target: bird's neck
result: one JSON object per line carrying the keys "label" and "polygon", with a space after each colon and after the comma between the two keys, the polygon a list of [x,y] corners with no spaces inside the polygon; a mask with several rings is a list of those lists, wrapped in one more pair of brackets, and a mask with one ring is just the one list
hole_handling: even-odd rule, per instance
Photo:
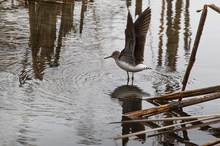
{"label": "bird's neck", "polygon": [[120,54],[116,55],[118,56],[114,56],[115,61],[118,61],[120,56]]}

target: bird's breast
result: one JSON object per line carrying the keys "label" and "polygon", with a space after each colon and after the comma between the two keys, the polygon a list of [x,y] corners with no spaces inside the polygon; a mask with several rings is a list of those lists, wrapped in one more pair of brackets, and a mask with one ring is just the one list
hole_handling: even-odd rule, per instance
{"label": "bird's breast", "polygon": [[122,69],[129,72],[138,72],[146,69],[147,66],[143,64],[139,64],[135,66],[131,64],[124,62],[125,61],[116,60],[116,64]]}

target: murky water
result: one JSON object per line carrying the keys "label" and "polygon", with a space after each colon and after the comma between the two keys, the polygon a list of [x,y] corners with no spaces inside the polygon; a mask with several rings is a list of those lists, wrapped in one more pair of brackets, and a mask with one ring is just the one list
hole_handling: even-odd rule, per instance
{"label": "murky water", "polygon": [[[122,120],[122,114],[131,111],[152,107],[154,106],[139,99],[175,91],[181,88],[181,82],[187,65],[200,17],[200,13],[195,13],[209,0],[191,1],[187,0],[169,1],[162,0],[158,1],[136,1],[92,0],[86,3],[79,1],[62,3],[50,2],[37,2],[31,1],[26,4],[22,1],[0,0],[0,121],[0,145],[7,146],[15,145],[20,146],[26,145],[37,146],[51,145],[55,146],[96,145],[127,145],[131,146],[136,145],[185,145],[186,140],[193,145],[200,145],[212,140],[216,140],[216,135],[209,132],[196,129],[187,131],[187,139],[181,132],[177,134],[178,138],[171,137],[169,141],[162,136],[145,139],[144,135],[136,138],[114,141],[112,138],[120,134],[149,128],[142,125],[108,125],[109,122]],[[134,18],[147,7],[150,6],[152,10],[152,18],[147,38],[145,54],[145,63],[155,71],[145,71],[135,74],[134,86],[126,86],[126,73],[117,67],[113,60],[104,60],[103,58],[115,50],[122,50],[124,46],[124,30],[126,23],[128,5]],[[219,49],[220,15],[209,9],[207,21],[198,52],[196,62],[189,79],[187,89],[191,89],[219,85],[220,78]],[[185,108],[184,113],[191,115],[220,113],[219,99]],[[218,0],[211,1],[220,7]],[[126,99],[132,96],[136,99]],[[212,125],[212,127],[219,127],[219,125]]]}

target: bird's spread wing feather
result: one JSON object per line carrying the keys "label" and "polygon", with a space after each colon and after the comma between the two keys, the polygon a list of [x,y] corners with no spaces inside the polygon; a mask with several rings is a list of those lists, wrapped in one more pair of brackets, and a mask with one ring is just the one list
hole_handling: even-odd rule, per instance
{"label": "bird's spread wing feather", "polygon": [[136,36],[134,52],[135,64],[143,63],[144,59],[144,51],[146,36],[149,26],[151,18],[151,9],[148,7],[137,19],[134,24],[135,34]]}
{"label": "bird's spread wing feather", "polygon": [[135,65],[134,51],[135,45],[135,34],[134,25],[130,12],[128,11],[127,21],[127,25],[125,31],[125,46],[124,51],[123,49],[120,55],[120,60],[127,62],[127,63]]}

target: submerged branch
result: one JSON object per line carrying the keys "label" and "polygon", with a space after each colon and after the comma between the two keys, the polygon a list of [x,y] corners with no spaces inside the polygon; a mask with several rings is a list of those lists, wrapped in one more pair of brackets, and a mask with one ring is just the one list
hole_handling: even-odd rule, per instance
{"label": "submerged branch", "polygon": [[193,90],[183,91],[172,93],[166,94],[159,96],[158,96],[151,98],[145,99],[148,101],[157,99],[162,100],[172,100],[182,98],[193,96],[195,96],[207,94],[211,93],[220,92],[220,85],[218,86],[214,86],[206,88],[197,89]]}
{"label": "submerged branch", "polygon": [[202,146],[212,146],[220,143],[220,138],[219,138],[216,140],[205,144]]}
{"label": "submerged branch", "polygon": [[147,109],[135,111],[134,112],[126,113],[125,116],[135,117],[146,116],[158,114],[164,112],[171,110],[188,106],[196,104],[207,101],[216,99],[220,97],[220,92],[215,92],[217,93],[213,93],[206,95],[194,98],[181,101],[172,102],[167,104],[162,105],[155,107]]}
{"label": "submerged branch", "polygon": [[214,114],[210,115],[196,116],[191,116],[179,117],[163,118],[147,119],[131,120],[122,121],[118,122],[112,122],[108,124],[114,124],[127,123],[131,123],[146,122],[152,122],[165,121],[169,121],[184,120],[189,120],[196,119],[205,118],[209,117],[220,118],[220,114]]}
{"label": "submerged branch", "polygon": [[[133,133],[122,135],[114,138],[115,140],[127,138],[133,136],[140,135],[145,133],[154,132],[161,130],[165,130],[169,128],[173,128],[174,127],[183,125],[190,124],[197,122],[209,120],[215,119],[217,119],[213,117],[209,117],[207,118],[199,119],[191,121],[181,123],[165,126],[152,129],[148,130],[141,131]],[[165,132],[160,132],[160,134],[168,133],[173,132],[185,130],[199,127],[208,125],[218,123],[220,122],[219,118],[218,120],[211,121],[206,123],[190,126],[182,128],[171,130],[163,131]],[[153,134],[155,135],[150,135],[146,137],[158,135],[159,134]]]}
{"label": "submerged branch", "polygon": [[195,128],[202,127],[209,125],[211,125],[215,124],[220,123],[220,121],[218,118],[217,120],[211,121],[204,123],[194,125],[181,128],[172,130],[169,130],[157,133],[157,134],[148,135],[148,137],[157,136],[163,134],[171,133],[181,131],[187,130]]}

